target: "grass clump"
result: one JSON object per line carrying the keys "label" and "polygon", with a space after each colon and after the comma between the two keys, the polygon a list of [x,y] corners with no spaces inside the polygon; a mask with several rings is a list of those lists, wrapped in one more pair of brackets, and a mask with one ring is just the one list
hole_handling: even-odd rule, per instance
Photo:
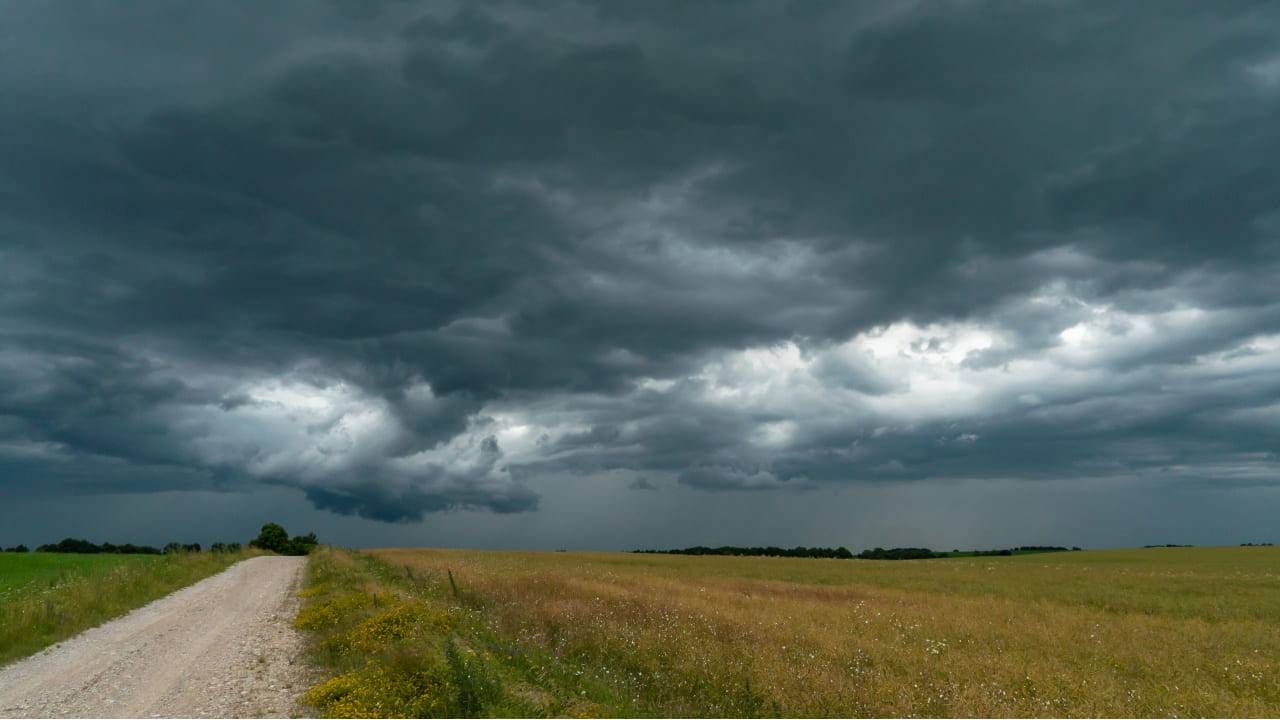
{"label": "grass clump", "polygon": [[176,553],[164,555],[88,555],[37,553],[0,555],[0,665],[25,656],[216,573],[250,555],[242,552],[219,553]]}

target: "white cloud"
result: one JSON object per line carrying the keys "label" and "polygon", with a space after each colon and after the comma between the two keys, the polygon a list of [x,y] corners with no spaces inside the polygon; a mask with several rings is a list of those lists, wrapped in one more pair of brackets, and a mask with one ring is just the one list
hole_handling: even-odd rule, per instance
{"label": "white cloud", "polygon": [[312,481],[332,477],[381,460],[402,431],[385,401],[369,396],[356,387],[340,382],[321,385],[295,380],[264,380],[249,385],[234,393],[244,399],[226,409],[211,405],[183,406],[174,410],[176,424],[189,439],[194,453],[210,466],[231,465],[259,478],[294,477]]}

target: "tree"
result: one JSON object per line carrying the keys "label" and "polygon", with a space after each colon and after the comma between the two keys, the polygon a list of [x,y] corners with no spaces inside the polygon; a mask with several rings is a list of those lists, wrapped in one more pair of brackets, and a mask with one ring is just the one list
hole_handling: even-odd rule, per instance
{"label": "tree", "polygon": [[259,536],[249,543],[251,547],[262,549],[283,554],[289,549],[289,536],[281,525],[274,523],[268,523],[262,526]]}
{"label": "tree", "polygon": [[306,555],[310,553],[319,542],[313,531],[304,536],[296,536],[291,539],[284,554],[293,555]]}
{"label": "tree", "polygon": [[65,538],[56,544],[49,544],[43,545],[37,548],[37,552],[69,553],[91,554],[103,552],[101,548],[93,543],[86,540],[73,538]]}
{"label": "tree", "polygon": [[277,523],[268,523],[263,526],[259,536],[250,543],[251,546],[284,555],[308,555],[318,543],[318,539],[314,533],[310,533],[290,539],[284,528]]}

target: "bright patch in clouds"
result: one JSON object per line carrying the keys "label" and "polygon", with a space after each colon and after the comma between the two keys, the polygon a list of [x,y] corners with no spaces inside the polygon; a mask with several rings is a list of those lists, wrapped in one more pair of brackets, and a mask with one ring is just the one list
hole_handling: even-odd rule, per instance
{"label": "bright patch in clouds", "polygon": [[190,434],[196,452],[210,465],[235,465],[257,477],[296,476],[310,480],[323,479],[377,460],[397,438],[400,430],[386,403],[342,382],[318,385],[295,381],[265,381],[243,389],[243,399],[224,410],[216,407],[184,408],[186,416],[179,421]]}

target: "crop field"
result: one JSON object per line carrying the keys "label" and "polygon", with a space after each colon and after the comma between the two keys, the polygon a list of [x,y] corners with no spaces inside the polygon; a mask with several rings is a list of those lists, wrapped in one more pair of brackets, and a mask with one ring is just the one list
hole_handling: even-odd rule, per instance
{"label": "crop field", "polygon": [[146,555],[44,553],[0,553],[0,665],[32,653],[224,569],[246,555],[242,553],[183,553],[162,556]]}
{"label": "crop field", "polygon": [[28,594],[64,584],[78,577],[122,565],[159,561],[160,556],[139,555],[89,554],[34,553],[0,553],[0,603]]}
{"label": "crop field", "polygon": [[305,697],[323,715],[888,716],[1275,716],[1280,713],[1280,548],[1163,548],[911,561],[886,561],[391,549],[355,553],[331,550],[312,556],[305,606],[295,624],[311,633],[311,654],[329,676]]}

